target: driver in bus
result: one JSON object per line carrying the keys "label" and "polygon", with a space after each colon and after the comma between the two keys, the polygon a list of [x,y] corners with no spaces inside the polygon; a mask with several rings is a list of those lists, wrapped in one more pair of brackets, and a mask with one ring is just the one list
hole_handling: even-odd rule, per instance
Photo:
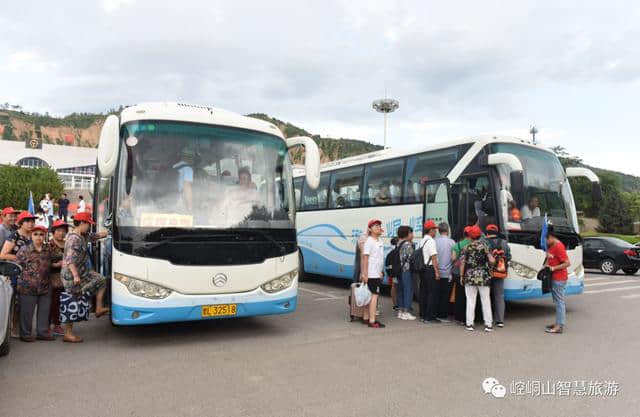
{"label": "driver in bus", "polygon": [[172,168],[176,169],[178,173],[178,192],[187,212],[192,212],[193,194],[192,195],[193,175],[193,167],[195,160],[195,151],[189,146],[185,146],[180,153],[180,161],[172,166]]}
{"label": "driver in bus", "polygon": [[238,185],[245,188],[253,189],[257,189],[257,185],[253,182],[252,181],[251,174],[248,167],[243,167],[239,169],[238,174]]}
{"label": "driver in bus", "polygon": [[523,221],[535,217],[540,217],[541,215],[538,197],[531,197],[527,205],[523,206],[521,210],[521,217]]}

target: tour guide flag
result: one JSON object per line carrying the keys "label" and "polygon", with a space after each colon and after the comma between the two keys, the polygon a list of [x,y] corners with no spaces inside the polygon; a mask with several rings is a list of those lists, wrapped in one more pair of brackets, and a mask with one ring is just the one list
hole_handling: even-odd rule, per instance
{"label": "tour guide flag", "polygon": [[27,209],[30,214],[35,215],[35,210],[34,205],[32,192],[30,191],[29,199],[28,204],[28,209]]}
{"label": "tour guide flag", "polygon": [[548,224],[548,220],[546,212],[545,214],[544,221],[542,227],[540,241],[540,245],[543,250],[547,251],[548,247],[547,246]]}

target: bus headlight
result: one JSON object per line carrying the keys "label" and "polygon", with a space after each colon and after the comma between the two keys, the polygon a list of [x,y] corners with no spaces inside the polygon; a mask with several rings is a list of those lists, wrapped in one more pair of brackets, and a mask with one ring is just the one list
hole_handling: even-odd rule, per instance
{"label": "bus headlight", "polygon": [[290,287],[294,282],[297,277],[298,273],[297,269],[292,271],[268,282],[260,286],[263,290],[268,293],[275,293],[286,289]]}
{"label": "bus headlight", "polygon": [[163,299],[169,296],[172,292],[172,290],[134,278],[123,275],[118,273],[114,273],[114,278],[126,286],[129,292],[134,295],[145,298],[154,299]]}
{"label": "bus headlight", "polygon": [[537,274],[538,272],[533,269],[529,267],[514,261],[510,261],[509,264],[510,268],[518,275],[521,277],[529,279],[533,279],[537,278]]}

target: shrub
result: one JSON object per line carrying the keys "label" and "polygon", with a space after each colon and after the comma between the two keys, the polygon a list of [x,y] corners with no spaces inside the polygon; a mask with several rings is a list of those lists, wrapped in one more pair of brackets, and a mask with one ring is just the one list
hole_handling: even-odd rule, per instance
{"label": "shrub", "polygon": [[64,186],[55,171],[49,168],[24,168],[8,165],[0,165],[0,207],[12,206],[17,209],[26,210],[28,205],[29,194],[30,190],[33,194],[34,205],[37,206],[41,198],[46,192],[50,192],[53,198],[57,198],[63,192]]}

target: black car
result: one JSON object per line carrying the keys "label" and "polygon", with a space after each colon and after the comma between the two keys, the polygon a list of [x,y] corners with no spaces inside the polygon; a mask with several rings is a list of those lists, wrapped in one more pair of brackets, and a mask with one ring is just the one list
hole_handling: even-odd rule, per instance
{"label": "black car", "polygon": [[640,248],[620,239],[611,237],[589,237],[583,239],[583,264],[585,268],[599,268],[603,274],[615,274],[619,269],[623,270],[625,274],[632,275],[640,270]]}

